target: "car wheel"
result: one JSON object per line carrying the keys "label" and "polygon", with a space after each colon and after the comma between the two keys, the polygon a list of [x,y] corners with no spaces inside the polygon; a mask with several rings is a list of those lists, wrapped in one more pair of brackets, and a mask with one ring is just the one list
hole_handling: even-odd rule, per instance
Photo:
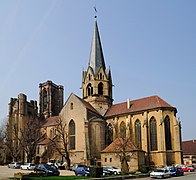
{"label": "car wheel", "polygon": [[114,174],[116,175],[117,173],[115,170]]}
{"label": "car wheel", "polygon": [[190,170],[187,171],[190,172]]}

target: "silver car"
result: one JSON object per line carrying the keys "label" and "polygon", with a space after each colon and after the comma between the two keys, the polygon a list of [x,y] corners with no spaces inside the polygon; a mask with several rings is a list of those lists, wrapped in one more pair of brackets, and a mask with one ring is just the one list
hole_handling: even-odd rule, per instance
{"label": "silver car", "polygon": [[13,162],[9,164],[8,163],[8,168],[18,168],[19,169],[21,165],[22,164],[17,162]]}
{"label": "silver car", "polygon": [[22,165],[21,164],[20,169],[33,170],[34,170],[35,166],[35,164],[31,163],[24,163],[24,165]]}
{"label": "silver car", "polygon": [[170,172],[170,171],[164,168],[158,168],[156,169],[150,173],[150,177],[153,178],[164,178],[171,177]]}

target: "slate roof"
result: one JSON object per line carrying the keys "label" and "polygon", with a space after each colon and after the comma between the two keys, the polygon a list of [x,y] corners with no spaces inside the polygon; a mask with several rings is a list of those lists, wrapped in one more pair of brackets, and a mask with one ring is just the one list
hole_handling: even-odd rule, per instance
{"label": "slate roof", "polygon": [[182,150],[184,155],[196,155],[196,140],[190,140],[188,141],[183,141],[182,144]]}
{"label": "slate roof", "polygon": [[[116,138],[112,143],[103,150],[102,149],[101,153],[106,153],[119,152],[122,150],[123,144],[125,147],[125,151],[131,151],[140,150],[131,142],[132,141],[128,139],[124,140],[121,138]],[[126,142],[126,146],[125,144],[124,142]]]}
{"label": "slate roof", "polygon": [[130,108],[127,108],[127,102],[125,102],[117,104],[112,105],[108,110],[105,115],[105,117],[108,117],[122,114],[131,113],[137,112],[144,111],[152,109],[161,108],[169,108],[174,110],[177,111],[175,107],[172,106],[158,96],[152,96],[144,98],[143,98],[131,101],[130,102]]}
{"label": "slate roof", "polygon": [[58,124],[58,120],[60,119],[60,116],[52,116],[54,117],[50,117],[43,121],[42,127],[43,126],[53,126]]}
{"label": "slate roof", "polygon": [[89,66],[92,67],[93,70],[95,75],[96,75],[100,68],[101,67],[103,67],[104,71],[105,69],[105,63],[103,54],[103,50],[102,49],[100,37],[98,29],[97,20],[95,16],[95,23],[93,37],[92,42],[90,55]]}

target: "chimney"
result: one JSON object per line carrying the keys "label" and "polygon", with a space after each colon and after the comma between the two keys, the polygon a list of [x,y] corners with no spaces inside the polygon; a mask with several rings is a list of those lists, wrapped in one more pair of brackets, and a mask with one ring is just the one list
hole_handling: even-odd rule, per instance
{"label": "chimney", "polygon": [[127,101],[127,109],[131,108],[130,107],[130,98],[128,98]]}

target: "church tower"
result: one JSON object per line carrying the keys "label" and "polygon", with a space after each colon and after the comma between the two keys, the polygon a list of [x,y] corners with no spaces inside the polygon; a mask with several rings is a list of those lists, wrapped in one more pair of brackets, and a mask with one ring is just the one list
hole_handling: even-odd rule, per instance
{"label": "church tower", "polygon": [[112,104],[113,101],[112,96],[112,80],[110,68],[106,69],[103,53],[97,22],[97,18],[95,15],[95,19],[93,36],[91,48],[90,57],[87,71],[83,71],[82,77],[82,81],[83,99],[88,102],[102,115],[104,115],[107,110]]}
{"label": "church tower", "polygon": [[54,84],[52,81],[47,81],[47,82],[39,84],[40,92],[40,117],[47,118],[53,116],[57,116],[62,108],[63,106],[63,90],[64,90],[63,86]]}

